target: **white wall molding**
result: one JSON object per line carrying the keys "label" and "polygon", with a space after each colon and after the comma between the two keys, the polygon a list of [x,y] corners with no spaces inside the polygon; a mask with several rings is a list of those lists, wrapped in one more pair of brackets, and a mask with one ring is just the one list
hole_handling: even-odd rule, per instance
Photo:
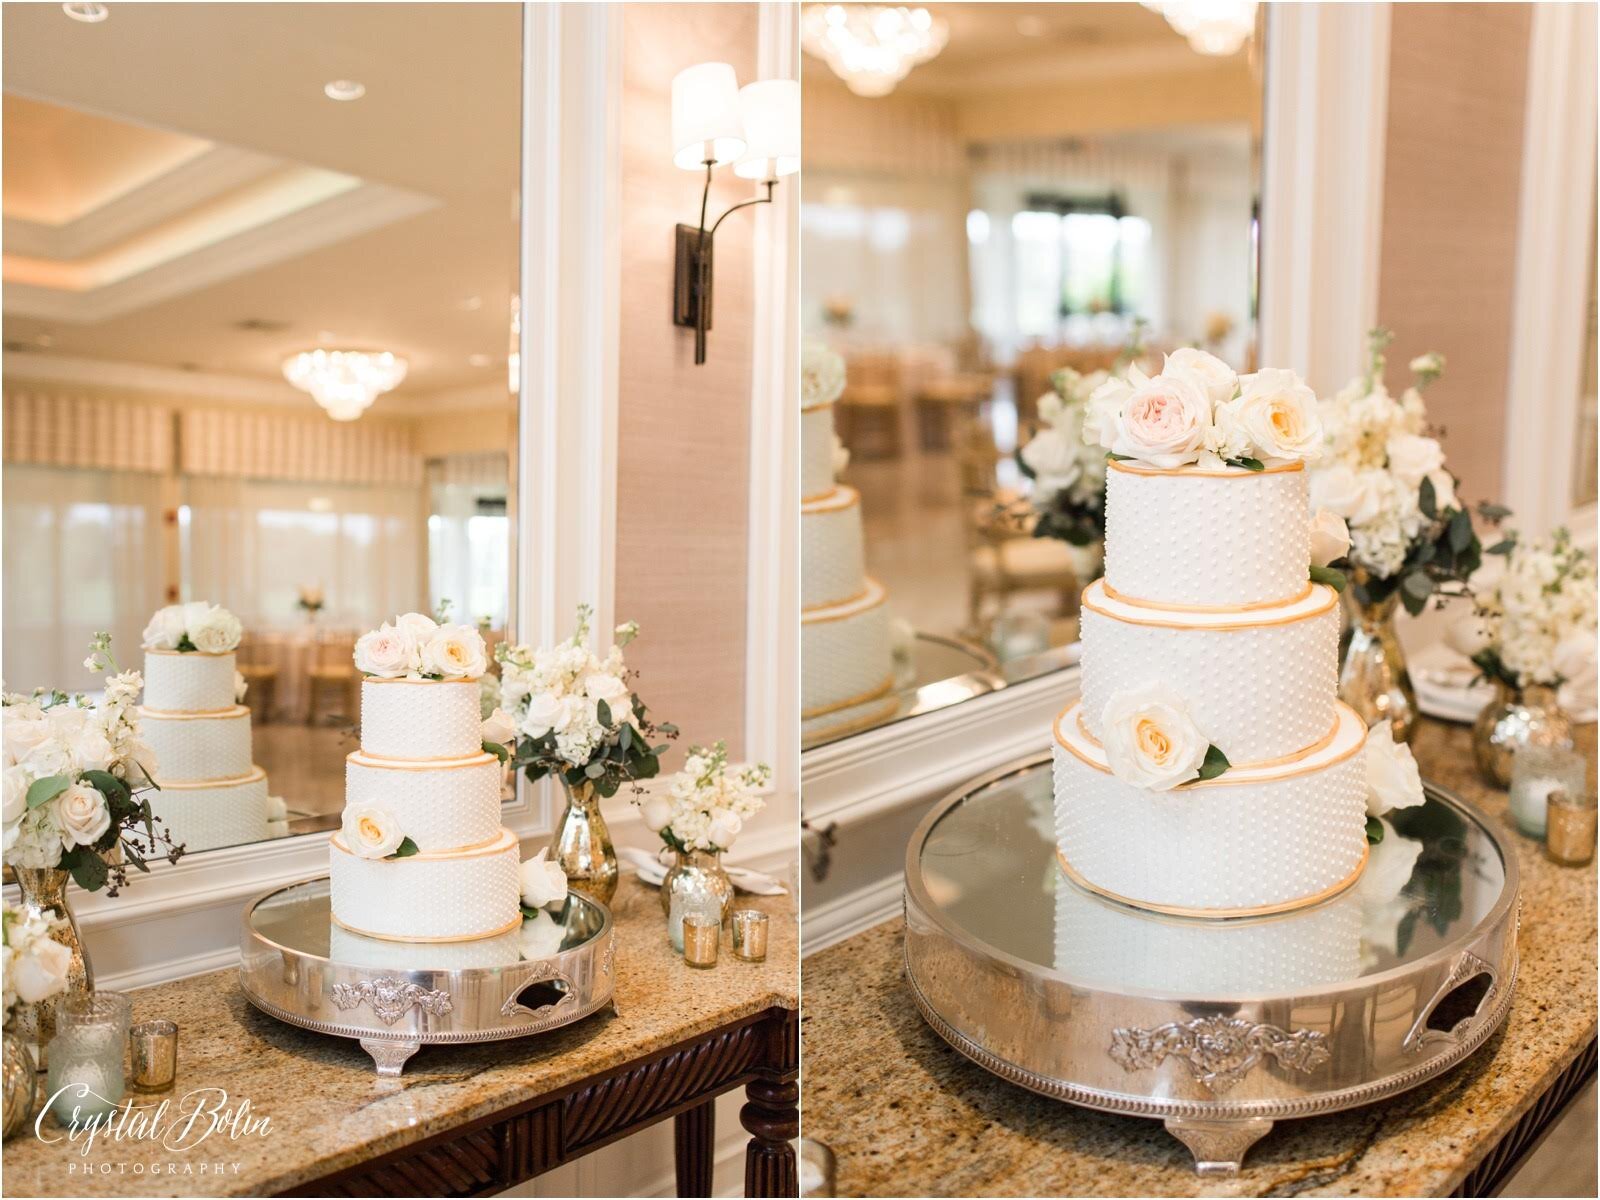
{"label": "white wall molding", "polygon": [[1276,4],[1268,6],[1259,295],[1261,362],[1295,368],[1319,394],[1332,392],[1361,371],[1366,333],[1376,322],[1388,92],[1390,4]]}
{"label": "white wall molding", "polygon": [[803,954],[809,956],[846,940],[902,913],[904,875],[900,872],[880,878],[840,896],[806,909]]}
{"label": "white wall molding", "polygon": [[1594,252],[1596,97],[1596,8],[1586,4],[1534,4],[1526,97],[1504,450],[1504,497],[1521,531],[1537,536],[1564,522],[1594,545],[1594,506],[1576,513],[1571,500],[1574,468],[1573,439],[1578,428],[1591,265],[1584,256]]}

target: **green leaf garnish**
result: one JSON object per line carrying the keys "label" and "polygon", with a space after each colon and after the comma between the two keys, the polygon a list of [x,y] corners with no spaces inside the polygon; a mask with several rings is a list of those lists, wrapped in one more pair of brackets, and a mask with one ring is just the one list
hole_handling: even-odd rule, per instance
{"label": "green leaf garnish", "polygon": [[1385,835],[1381,821],[1375,817],[1368,817],[1365,824],[1366,839],[1369,845],[1381,843]]}
{"label": "green leaf garnish", "polygon": [[1223,752],[1216,745],[1209,745],[1198,775],[1199,780],[1209,780],[1218,777],[1230,768],[1231,764]]}
{"label": "green leaf garnish", "polygon": [[419,854],[419,849],[415,842],[409,837],[404,837],[394,853],[385,857],[389,860],[410,857]]}
{"label": "green leaf garnish", "polygon": [[26,796],[26,804],[30,810],[39,807],[53,799],[70,786],[71,780],[66,774],[39,778],[29,786]]}
{"label": "green leaf garnish", "polygon": [[1225,460],[1226,465],[1257,472],[1266,470],[1264,464],[1258,459],[1251,457],[1241,457]]}
{"label": "green leaf garnish", "polygon": [[481,744],[483,752],[493,754],[502,764],[509,760],[509,750],[501,744],[484,740]]}
{"label": "green leaf garnish", "polygon": [[1323,584],[1332,588],[1338,592],[1342,592],[1348,583],[1343,572],[1331,567],[1312,565],[1309,570],[1309,577],[1312,582]]}

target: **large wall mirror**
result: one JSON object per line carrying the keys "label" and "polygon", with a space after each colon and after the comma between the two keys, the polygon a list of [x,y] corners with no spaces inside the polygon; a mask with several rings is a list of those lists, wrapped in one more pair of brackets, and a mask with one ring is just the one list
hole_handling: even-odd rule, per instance
{"label": "large wall mirror", "polygon": [[[806,172],[802,213],[803,319],[808,334],[844,357],[847,385],[833,411],[847,457],[841,480],[861,493],[868,572],[884,586],[899,630],[898,700],[877,721],[896,721],[1062,667],[1075,660],[1078,593],[1099,572],[1099,547],[1033,536],[1029,479],[1016,457],[1043,422],[1039,402],[1063,367],[1087,375],[1127,364],[1130,345],[1148,366],[1177,346],[1201,345],[1242,370],[1254,368],[1262,91],[1262,27],[1241,29],[1230,46],[1192,44],[1159,14],[1139,4],[968,4],[927,6],[943,47],[896,83],[851,76],[823,61],[826,9],[810,18],[804,113]],[[820,733],[813,745],[858,731],[859,724]]]}
{"label": "large wall mirror", "polygon": [[[343,804],[345,755],[357,745],[359,683],[350,657],[355,636],[397,613],[440,608],[502,639],[513,607],[514,301],[517,291],[522,8],[503,4],[196,4],[111,5],[105,20],[77,21],[59,3],[5,6],[4,179],[4,654],[7,688],[94,691],[101,680],[83,665],[90,634],[106,629],[122,666],[139,666],[141,633],[153,611],[169,602],[203,600],[231,609],[245,629],[237,654],[252,720],[253,756],[287,815],[257,837],[333,829]],[[284,365],[294,354],[349,350],[404,361],[404,378],[356,413],[345,392],[313,394],[287,382]],[[241,840],[209,828],[172,830],[192,853]]]}

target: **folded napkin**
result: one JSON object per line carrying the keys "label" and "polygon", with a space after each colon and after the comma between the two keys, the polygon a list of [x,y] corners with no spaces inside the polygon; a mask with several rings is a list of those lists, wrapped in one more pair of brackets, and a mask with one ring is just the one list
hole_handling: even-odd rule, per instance
{"label": "folded napkin", "polygon": [[[779,895],[788,893],[786,887],[773,877],[759,872],[725,863],[724,868],[737,890],[756,895]],[[652,886],[659,886],[665,878],[668,865],[658,857],[636,848],[618,849],[618,857],[633,867],[641,881]]]}

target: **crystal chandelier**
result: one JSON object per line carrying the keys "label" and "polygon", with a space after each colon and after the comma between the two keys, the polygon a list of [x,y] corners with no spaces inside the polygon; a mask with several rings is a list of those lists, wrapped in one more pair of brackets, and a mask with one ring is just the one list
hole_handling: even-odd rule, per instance
{"label": "crystal chandelier", "polygon": [[1215,56],[1227,56],[1236,53],[1254,32],[1257,4],[1256,0],[1169,0],[1165,2],[1151,2],[1147,1],[1145,6],[1163,15],[1174,30],[1187,39],[1191,48],[1198,53]]}
{"label": "crystal chandelier", "polygon": [[919,7],[854,4],[815,4],[804,9],[801,25],[802,45],[810,53],[826,62],[854,94],[869,97],[886,96],[915,66],[936,57],[948,40],[948,23]]}
{"label": "crystal chandelier", "polygon": [[406,376],[408,361],[389,352],[315,349],[294,354],[283,362],[283,374],[291,385],[309,393],[334,421],[351,421],[360,417],[379,395],[398,386]]}

